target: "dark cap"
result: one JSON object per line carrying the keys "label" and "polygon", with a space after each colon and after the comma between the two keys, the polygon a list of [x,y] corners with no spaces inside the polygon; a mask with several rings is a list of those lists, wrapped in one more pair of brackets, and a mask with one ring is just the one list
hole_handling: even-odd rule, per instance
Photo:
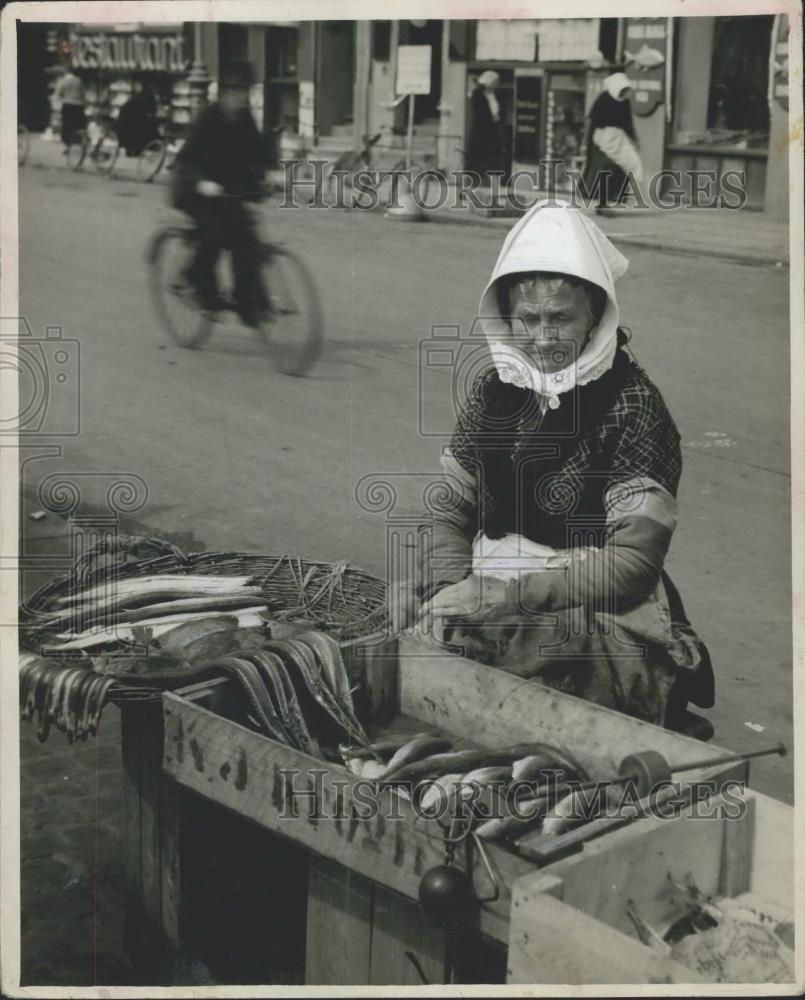
{"label": "dark cap", "polygon": [[249,88],[254,81],[254,76],[250,63],[246,62],[234,62],[223,67],[220,73],[219,82],[219,87],[230,88]]}

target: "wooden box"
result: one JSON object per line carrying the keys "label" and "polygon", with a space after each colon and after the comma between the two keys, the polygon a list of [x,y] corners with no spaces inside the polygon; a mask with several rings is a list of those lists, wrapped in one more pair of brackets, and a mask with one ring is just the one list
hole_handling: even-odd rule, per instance
{"label": "wooden box", "polygon": [[[423,873],[444,861],[444,848],[435,830],[416,817],[409,803],[388,796],[379,814],[368,816],[349,772],[272,741],[227,718],[227,682],[166,694],[163,699],[164,745],[162,763],[169,787],[180,786],[309,851],[306,983],[416,985],[442,982],[445,932],[418,907],[418,892]],[[448,653],[422,640],[405,639],[397,645],[363,643],[355,649],[353,667],[364,675],[365,710],[374,734],[409,724],[490,749],[536,739],[570,749],[594,778],[613,775],[625,754],[653,748],[678,765],[717,753],[719,749],[670,732]],[[500,889],[498,898],[479,907],[470,927],[491,964],[496,952],[505,958],[511,982],[648,982],[644,975],[671,976],[645,957],[631,977],[615,979],[615,957],[597,979],[585,978],[591,970],[583,961],[573,966],[573,942],[557,940],[555,965],[546,961],[535,927],[554,938],[580,918],[624,940],[628,955],[643,947],[587,904],[580,894],[585,878],[589,893],[606,902],[612,891],[605,850],[643,845],[649,855],[670,836],[682,854],[689,853],[705,890],[721,877],[724,852],[746,855],[746,839],[718,821],[640,820],[589,843],[578,861],[559,862],[544,868],[493,842],[486,849]],[[163,844],[165,888],[154,896],[157,917],[175,939],[181,938],[180,907],[163,903],[181,899],[181,862],[169,843]],[[753,811],[756,839],[792,810],[773,802]],[[748,765],[742,763],[689,772],[687,780],[747,777]],[[489,880],[476,850],[471,858],[477,894],[490,896]],[[147,831],[155,826],[150,806],[144,813],[140,807]],[[778,857],[792,857],[790,839],[780,847]],[[689,845],[685,833],[693,824],[701,829]],[[575,863],[587,876],[572,879]],[[410,959],[410,952],[418,958],[421,974]],[[460,848],[455,863],[466,863]]]}
{"label": "wooden box", "polygon": [[642,916],[653,927],[664,928],[676,914],[668,889],[668,875],[683,883],[689,874],[703,894],[710,897],[736,897],[760,906],[779,920],[793,920],[794,816],[790,806],[749,790],[743,796],[745,810],[741,816],[714,818],[645,819],[589,843],[582,855],[569,858],[519,880],[513,892],[507,969],[508,983],[569,984],[699,983],[716,981],[658,954],[640,941],[626,911],[627,900],[634,900]]}

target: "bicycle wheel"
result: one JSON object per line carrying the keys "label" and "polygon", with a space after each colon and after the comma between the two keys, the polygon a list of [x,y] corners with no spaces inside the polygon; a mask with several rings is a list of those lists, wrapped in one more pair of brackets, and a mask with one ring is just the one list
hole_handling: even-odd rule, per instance
{"label": "bicycle wheel", "polygon": [[281,246],[271,245],[266,247],[266,254],[263,266],[263,278],[270,301],[270,316],[268,322],[258,328],[258,332],[275,366],[283,373],[300,377],[308,373],[322,352],[324,330],[321,303],[313,278],[306,266],[295,253]]}
{"label": "bicycle wheel", "polygon": [[79,132],[72,136],[68,144],[66,157],[69,168],[75,171],[79,171],[82,167],[87,151],[88,141],[85,133]]}
{"label": "bicycle wheel", "polygon": [[148,143],[139,155],[137,163],[137,175],[139,180],[146,183],[152,181],[157,175],[165,162],[166,148],[163,140],[155,139]]}
{"label": "bicycle wheel", "polygon": [[119,152],[119,142],[116,136],[111,133],[106,133],[98,143],[94,151],[93,157],[96,169],[102,176],[111,176],[115,166]]}
{"label": "bicycle wheel", "polygon": [[18,148],[18,165],[22,165],[26,162],[30,146],[30,135],[28,129],[23,125],[18,125],[17,134]]}
{"label": "bicycle wheel", "polygon": [[166,229],[156,234],[148,247],[149,281],[151,294],[158,317],[171,338],[180,346],[193,349],[198,348],[208,339],[212,331],[213,316],[208,312],[200,309],[195,291],[185,276],[196,247],[196,237],[193,229]]}

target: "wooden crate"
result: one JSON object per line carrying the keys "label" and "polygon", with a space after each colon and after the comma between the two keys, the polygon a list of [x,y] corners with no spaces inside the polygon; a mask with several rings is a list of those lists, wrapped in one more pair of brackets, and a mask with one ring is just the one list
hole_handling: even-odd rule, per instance
{"label": "wooden crate", "polygon": [[793,808],[751,790],[744,794],[745,811],[740,818],[643,820],[590,843],[582,855],[566,859],[519,880],[513,891],[507,974],[509,983],[570,984],[698,983],[711,981],[682,965],[661,957],[640,942],[626,913],[626,900],[633,899],[649,925],[663,927],[675,912],[667,890],[668,874],[682,882],[689,873],[705,896],[741,898],[746,893],[769,906],[769,912],[793,919],[794,907],[792,871],[794,852]]}
{"label": "wooden crate", "polygon": [[[361,817],[366,804],[357,798],[356,781],[345,769],[323,763],[255,733],[226,717],[228,683],[205,685],[163,696],[164,773],[156,799],[166,807],[167,824],[152,818],[153,805],[144,808],[145,854],[153,855],[154,828],[171,833],[175,808],[166,789],[186,789],[260,826],[270,836],[289,839],[309,851],[306,981],[310,984],[421,984],[405,952],[415,953],[430,983],[441,983],[445,939],[442,929],[421,911],[416,898],[423,873],[444,860],[443,846],[415,817],[409,804],[395,798],[396,819]],[[719,749],[690,739],[445,652],[421,640],[403,640],[399,646],[365,643],[355,646],[353,669],[364,677],[364,710],[374,730],[398,728],[403,721],[490,748],[534,739],[571,749],[593,777],[611,776],[626,753],[655,748],[676,764],[696,760]],[[533,862],[492,843],[487,849],[501,888],[498,900],[484,905],[463,930],[491,962],[497,951],[507,952],[510,982],[587,982],[584,962],[561,973],[568,978],[539,978],[557,974],[543,963],[544,950],[534,932],[557,909],[619,936],[628,955],[643,957],[634,981],[649,982],[643,975],[666,977],[682,974],[656,965],[638,942],[577,905],[577,899],[554,872],[571,871],[566,861],[538,870]],[[746,846],[739,836],[736,847],[718,821],[642,820],[589,843],[578,864],[587,866],[588,891],[611,895],[604,848],[620,844],[627,857],[633,844],[657,844],[674,826],[681,851],[686,851],[685,831],[694,824],[708,850],[696,854],[707,888],[722,869],[721,851],[745,853]],[[164,887],[150,885],[151,909],[177,941],[181,939],[181,860],[176,850],[162,843]],[[687,779],[747,777],[748,764],[731,765],[688,773]],[[489,885],[476,851],[473,864],[477,891],[485,894]],[[755,812],[756,836],[773,825],[767,807]],[[614,956],[599,982],[616,982],[605,975],[616,966]],[[139,864],[143,877],[154,868],[153,861]],[[460,849],[456,863],[465,863]]]}

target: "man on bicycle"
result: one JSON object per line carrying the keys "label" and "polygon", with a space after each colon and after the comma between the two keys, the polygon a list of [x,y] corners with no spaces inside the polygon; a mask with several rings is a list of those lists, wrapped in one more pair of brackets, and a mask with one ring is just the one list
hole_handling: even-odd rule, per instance
{"label": "man on bicycle", "polygon": [[232,254],[237,310],[245,324],[255,326],[263,322],[268,310],[268,298],[261,279],[260,243],[253,218],[243,201],[259,201],[262,195],[263,176],[268,164],[267,150],[249,109],[250,65],[241,63],[232,65],[220,76],[218,101],[205,108],[194,123],[176,161],[174,176],[173,205],[193,217],[199,231],[197,250],[184,275],[197,292],[202,308],[217,311],[223,307],[214,269],[222,249],[229,249]]}

